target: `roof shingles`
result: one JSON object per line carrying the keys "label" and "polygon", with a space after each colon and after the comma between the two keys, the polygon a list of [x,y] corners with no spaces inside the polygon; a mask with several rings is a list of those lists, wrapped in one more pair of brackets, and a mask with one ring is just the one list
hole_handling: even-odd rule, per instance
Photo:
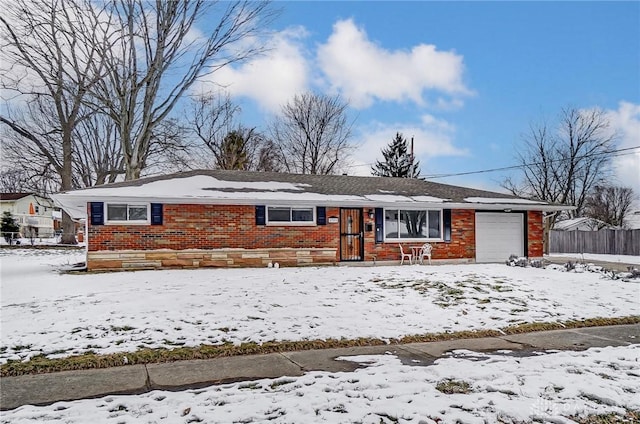
{"label": "roof shingles", "polygon": [[[198,176],[209,176],[222,181],[255,183],[264,182],[276,182],[293,184],[299,189],[294,192],[310,193],[325,195],[351,195],[355,196],[376,195],[380,194],[406,196],[430,196],[452,202],[465,202],[464,198],[475,197],[518,199],[517,197],[504,194],[426,181],[420,179],[334,175],[294,174],[270,172],[262,172],[219,170],[195,170],[173,174],[144,178],[133,181],[116,183],[98,187],[103,188],[134,187],[156,182]],[[260,191],[259,189],[225,188],[215,187],[210,190],[227,192]],[[292,190],[281,189],[277,191],[293,192]]]}

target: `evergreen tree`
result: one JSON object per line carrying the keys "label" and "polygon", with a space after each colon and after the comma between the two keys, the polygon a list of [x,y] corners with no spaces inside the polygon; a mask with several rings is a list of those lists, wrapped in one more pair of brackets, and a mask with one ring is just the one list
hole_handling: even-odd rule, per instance
{"label": "evergreen tree", "polygon": [[6,241],[11,244],[11,239],[16,238],[16,234],[19,230],[19,225],[17,224],[10,211],[4,211],[3,214],[0,225],[0,229]]}
{"label": "evergreen tree", "polygon": [[228,133],[222,141],[220,148],[220,153],[217,158],[217,165],[219,169],[234,170],[246,170],[248,163],[248,154],[247,149],[249,140],[239,131],[234,130]]}
{"label": "evergreen tree", "polygon": [[372,168],[373,175],[387,177],[414,178],[419,178],[420,172],[419,161],[416,161],[412,154],[408,150],[408,145],[407,141],[399,131],[393,140],[386,149],[381,150],[385,161],[376,161],[376,163]]}

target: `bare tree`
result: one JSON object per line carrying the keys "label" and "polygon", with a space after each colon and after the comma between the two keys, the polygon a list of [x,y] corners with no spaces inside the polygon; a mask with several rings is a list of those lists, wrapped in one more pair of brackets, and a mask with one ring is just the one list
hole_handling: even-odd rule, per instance
{"label": "bare tree", "polygon": [[272,124],[270,129],[273,140],[280,151],[284,166],[287,171],[305,174],[331,174],[339,170],[341,164],[345,162],[352,148],[349,143],[352,124],[347,121],[346,111],[348,105],[337,96],[332,97],[324,95],[311,93],[297,95],[289,102],[283,106],[280,114]]}
{"label": "bare tree", "polygon": [[32,192],[26,173],[21,169],[14,168],[12,169],[3,169],[0,173],[0,192],[7,193],[11,193]]}
{"label": "bare tree", "polygon": [[[587,196],[594,187],[607,179],[611,172],[609,165],[610,161],[610,152],[614,145],[614,138],[605,114],[600,110],[581,111],[573,108],[562,109],[557,125],[553,126],[546,124],[531,126],[529,134],[525,136],[523,148],[518,150],[517,157],[522,174],[522,180],[507,179],[501,184],[515,195],[555,203],[574,205],[576,209],[567,213],[569,218],[583,216]],[[543,249],[547,254],[549,244],[548,235],[558,217],[554,214],[544,221]]]}
{"label": "bare tree", "polygon": [[[76,125],[82,120],[81,111],[86,94],[102,73],[101,59],[98,53],[99,41],[95,38],[99,12],[94,9],[94,4],[89,0],[18,0],[3,5],[3,13],[0,17],[1,44],[0,49],[3,66],[2,88],[14,91],[23,100],[30,103],[33,109],[50,108],[55,118],[45,138],[31,131],[27,123],[13,120],[10,116],[0,116],[0,121],[23,138],[24,143],[48,159],[49,165],[59,178],[59,190],[73,189],[72,170],[72,138]],[[74,223],[65,213],[63,219],[63,243],[75,243]],[[51,151],[54,145],[59,148],[59,156]]]}
{"label": "bare tree", "polygon": [[[178,101],[195,81],[228,65],[251,57],[263,51],[262,45],[251,42],[271,16],[267,2],[240,1],[228,2],[211,2],[203,0],[156,1],[134,0],[112,0],[107,6],[117,22],[116,29],[110,34],[112,43],[100,52],[107,62],[108,76],[95,87],[96,107],[105,109],[117,125],[123,152],[127,180],[139,178],[150,154],[154,131],[161,122],[168,117]],[[212,28],[206,30],[206,38],[193,38],[197,23],[215,22]]]}
{"label": "bare tree", "polygon": [[235,169],[265,171],[279,171],[281,162],[276,146],[255,128],[246,128],[239,123],[237,117],[241,110],[239,106],[233,103],[228,94],[221,92],[197,97],[192,100],[187,120],[197,141],[203,146],[206,152],[213,155],[213,161],[206,165],[218,169]]}
{"label": "bare tree", "polygon": [[106,115],[99,113],[88,113],[86,118],[77,125],[74,132],[73,155],[73,175],[75,188],[90,187],[107,183],[115,182],[118,177],[124,174],[124,166],[119,138],[114,123]]}
{"label": "bare tree", "polygon": [[[29,127],[19,127],[20,132],[9,129],[4,131],[2,147],[3,157],[16,169],[20,169],[30,190],[44,195],[59,191],[61,186],[61,178],[55,165],[62,162],[63,154],[62,146],[57,132],[50,130],[57,126],[57,115],[49,105],[49,100],[44,97],[28,103],[24,112],[13,112],[21,124]],[[103,115],[84,110],[80,114],[83,118],[77,121],[72,133],[71,146],[72,176],[71,189],[89,187],[115,181],[118,175],[124,174],[122,163],[122,154],[113,122]],[[24,133],[38,139],[39,143],[31,143],[21,134]]]}
{"label": "bare tree", "polygon": [[150,175],[156,173],[170,173],[193,169],[194,157],[199,156],[198,145],[189,138],[189,130],[184,123],[174,118],[170,118],[162,121],[154,128],[151,137],[150,149],[147,161],[150,165],[145,164],[143,172]]}
{"label": "bare tree", "polygon": [[503,186],[515,194],[549,202],[573,205],[577,208],[569,213],[571,218],[582,216],[584,211],[587,197],[592,189],[606,180],[610,174],[610,156],[614,143],[614,136],[609,128],[609,123],[604,113],[599,110],[581,111],[574,109],[564,109],[561,114],[558,125],[553,127],[546,124],[531,127],[531,132],[525,137],[523,149],[518,151],[517,158],[522,170],[522,180],[516,181],[509,179],[503,182]]}
{"label": "bare tree", "polygon": [[208,157],[208,153],[212,153],[214,158],[212,163],[204,164],[205,166],[216,167],[219,163],[218,158],[222,155],[221,148],[224,139],[237,125],[236,118],[240,111],[240,107],[233,103],[228,93],[220,91],[195,97],[191,99],[187,121],[193,135],[197,142],[201,144],[206,152],[203,156]]}
{"label": "bare tree", "polygon": [[630,188],[614,186],[596,186],[587,198],[585,211],[585,215],[604,222],[613,226],[620,227],[624,227],[624,221],[629,212],[634,199],[633,190]]}
{"label": "bare tree", "polygon": [[283,159],[278,148],[272,140],[268,139],[264,139],[257,150],[253,169],[257,171],[274,172],[283,172]]}
{"label": "bare tree", "polygon": [[[3,161],[9,164],[12,169],[21,170],[23,184],[28,190],[45,195],[60,190],[61,184],[61,177],[55,164],[62,164],[62,143],[57,133],[51,129],[57,127],[55,111],[49,106],[51,102],[45,96],[31,100],[22,109],[11,110],[7,109],[7,115],[11,115],[11,121],[0,115],[0,122],[5,123],[1,133],[3,141],[1,146]],[[33,142],[34,138],[38,143]]]}

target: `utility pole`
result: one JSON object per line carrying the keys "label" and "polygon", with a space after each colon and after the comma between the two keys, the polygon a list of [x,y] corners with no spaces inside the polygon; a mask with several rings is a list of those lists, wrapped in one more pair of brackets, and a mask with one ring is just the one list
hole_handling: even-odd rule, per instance
{"label": "utility pole", "polygon": [[413,167],[414,159],[414,137],[412,136],[411,140],[410,155],[411,164]]}

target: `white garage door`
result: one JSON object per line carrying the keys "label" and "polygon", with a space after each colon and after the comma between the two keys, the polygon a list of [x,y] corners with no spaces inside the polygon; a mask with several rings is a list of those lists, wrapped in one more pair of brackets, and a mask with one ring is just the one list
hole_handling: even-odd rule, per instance
{"label": "white garage door", "polygon": [[511,254],[515,254],[519,256],[524,256],[524,243],[523,214],[519,213],[486,213],[476,212],[476,262],[503,262],[507,260]]}

